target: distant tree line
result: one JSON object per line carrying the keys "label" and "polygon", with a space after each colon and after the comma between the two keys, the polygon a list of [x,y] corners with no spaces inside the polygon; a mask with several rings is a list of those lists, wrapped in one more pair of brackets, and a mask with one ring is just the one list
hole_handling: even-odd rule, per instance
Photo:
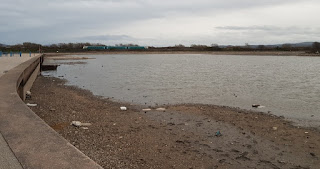
{"label": "distant tree line", "polygon": [[43,52],[41,53],[48,52],[83,52],[83,46],[104,46],[104,44],[94,43],[62,43],[47,45],[43,45],[35,43],[27,42],[25,42],[21,44],[11,45],[3,45],[3,43],[0,47],[0,51],[7,52],[13,51],[14,52],[20,51],[23,52],[33,52],[31,53],[39,52]]}
{"label": "distant tree line", "polygon": [[209,46],[205,45],[201,45],[193,44],[189,46],[191,47],[187,47],[181,44],[173,45],[175,46],[163,47],[149,47],[149,50],[171,51],[305,51],[309,53],[319,53],[320,51],[320,44],[319,42],[315,42],[310,46],[301,47],[303,46],[296,46],[289,44],[285,44],[277,46],[275,45],[250,45],[247,43],[243,46],[231,46],[233,45],[225,46],[220,46],[217,44],[213,44]]}
{"label": "distant tree line", "polygon": [[[199,44],[193,44],[188,47],[181,44],[173,45],[175,46],[161,47],[148,47],[148,51],[304,51],[312,53],[320,53],[320,42],[314,42],[311,46],[303,47],[299,47],[289,44],[285,44],[277,46],[259,45],[250,45],[247,43],[242,46],[220,46],[217,44],[212,44],[208,46]],[[9,51],[16,52],[20,51],[23,52],[40,52],[46,53],[53,52],[83,52],[88,51],[83,49],[83,46],[108,46],[108,45],[97,43],[60,43],[48,45],[43,45],[29,42],[25,42],[21,44],[12,45],[8,45],[0,44],[0,51],[7,52],[11,52]],[[114,46],[140,46],[135,44],[123,44],[121,43]]]}
{"label": "distant tree line", "polygon": [[319,53],[320,51],[320,43],[318,42],[314,42],[312,46],[311,52],[315,53]]}
{"label": "distant tree line", "polygon": [[115,46],[123,47],[124,46],[129,47],[133,47],[138,46],[140,45],[129,43],[130,44],[125,44],[119,43],[121,44],[116,44]]}

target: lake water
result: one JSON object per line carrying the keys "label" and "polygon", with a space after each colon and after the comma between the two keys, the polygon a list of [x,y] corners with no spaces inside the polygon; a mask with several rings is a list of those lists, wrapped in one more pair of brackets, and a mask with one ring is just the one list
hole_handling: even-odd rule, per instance
{"label": "lake water", "polygon": [[300,123],[306,123],[318,126],[320,125],[320,58],[314,57],[276,56],[241,56],[219,55],[193,54],[134,54],[122,55],[89,55],[97,59],[85,60],[86,64],[62,64],[56,71],[43,73],[57,77],[67,79],[69,85],[74,85],[91,91],[96,95],[112,98],[122,101],[138,104],[147,105],[185,103],[198,103],[231,106],[246,109],[252,109],[251,104],[259,104],[266,107],[256,110],[265,112],[270,111],[274,114],[281,115],[294,120],[300,119]]}

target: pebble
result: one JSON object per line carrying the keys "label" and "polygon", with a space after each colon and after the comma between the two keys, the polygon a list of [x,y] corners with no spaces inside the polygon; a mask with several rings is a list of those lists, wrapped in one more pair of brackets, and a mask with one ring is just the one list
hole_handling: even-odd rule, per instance
{"label": "pebble", "polygon": [[73,121],[72,120],[71,125],[78,127],[82,126],[81,125],[81,122],[79,121]]}

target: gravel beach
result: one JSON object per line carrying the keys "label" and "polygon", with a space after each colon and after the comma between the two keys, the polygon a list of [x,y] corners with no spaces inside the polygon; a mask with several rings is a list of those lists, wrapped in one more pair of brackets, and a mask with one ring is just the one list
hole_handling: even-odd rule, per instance
{"label": "gravel beach", "polygon": [[[33,111],[72,144],[99,164],[105,168],[289,168],[307,168],[316,169],[320,164],[320,133],[317,129],[296,127],[282,118],[267,114],[211,105],[193,105],[189,104],[179,105],[166,105],[166,110],[157,111],[153,107],[151,111],[143,112],[141,106],[115,102],[111,100],[95,96],[88,91],[71,86],[65,86],[63,80],[55,78],[39,76],[32,89],[32,98],[25,103],[37,103],[37,107],[31,107]],[[93,124],[87,127],[76,127],[69,124],[73,121],[79,121],[85,123]],[[124,111],[119,110],[121,106],[126,106],[128,110]]]}

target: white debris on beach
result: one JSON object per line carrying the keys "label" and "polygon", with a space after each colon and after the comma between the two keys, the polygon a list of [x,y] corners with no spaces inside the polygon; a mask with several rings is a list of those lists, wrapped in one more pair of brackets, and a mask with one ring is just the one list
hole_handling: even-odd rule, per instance
{"label": "white debris on beach", "polygon": [[255,108],[263,108],[266,107],[259,104],[252,104],[252,107]]}
{"label": "white debris on beach", "polygon": [[151,111],[151,109],[149,108],[145,108],[147,109],[142,109],[143,112]]}
{"label": "white debris on beach", "polygon": [[155,110],[160,111],[165,111],[167,109],[163,108],[158,108]]}
{"label": "white debris on beach", "polygon": [[30,107],[36,107],[37,105],[38,104],[33,104],[27,103],[26,105]]}
{"label": "white debris on beach", "polygon": [[119,108],[123,111],[126,111],[127,109],[127,108],[123,106]]}
{"label": "white debris on beach", "polygon": [[70,125],[72,125],[76,127],[87,127],[93,125],[90,123],[83,123],[79,121],[72,121]]}

